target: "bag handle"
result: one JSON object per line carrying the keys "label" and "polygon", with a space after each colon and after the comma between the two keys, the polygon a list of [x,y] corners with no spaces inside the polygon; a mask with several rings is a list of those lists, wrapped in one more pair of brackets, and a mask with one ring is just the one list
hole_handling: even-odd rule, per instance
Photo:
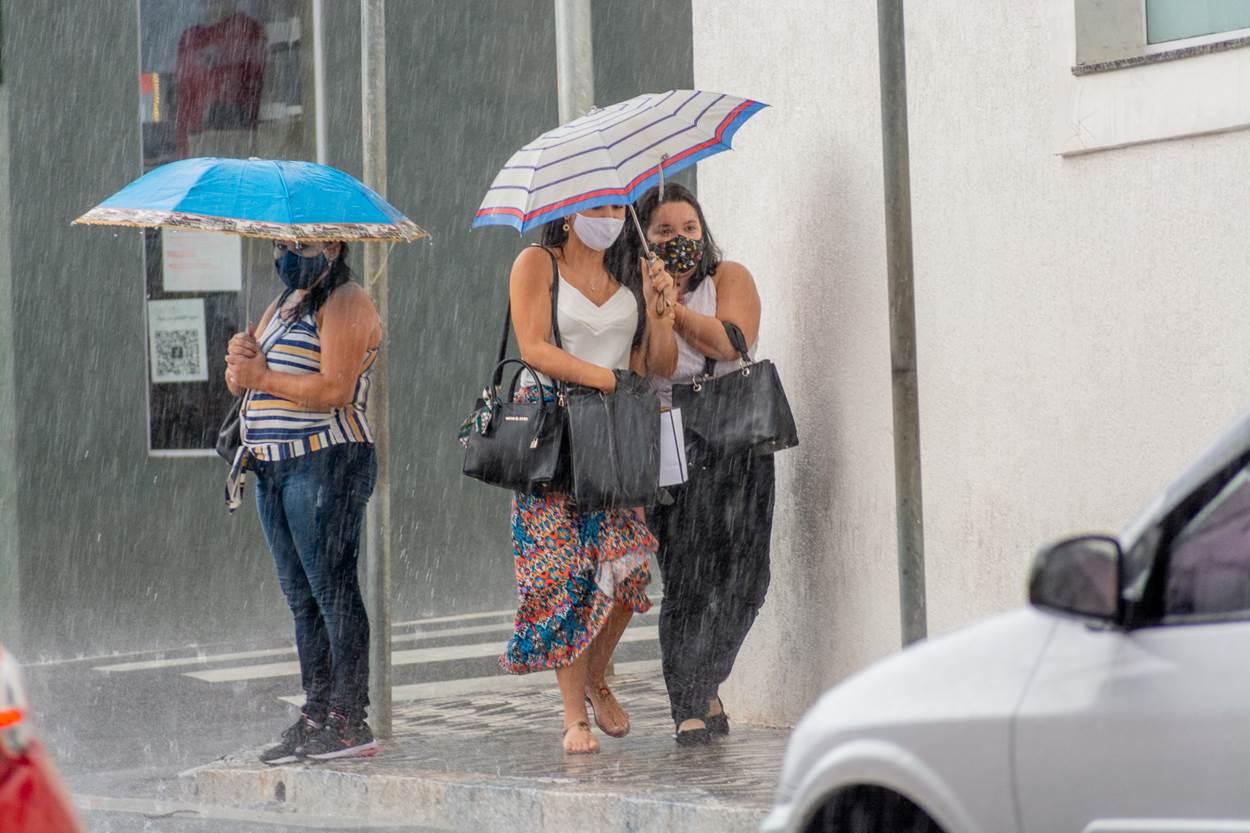
{"label": "bag handle", "polygon": [[[736,325],[728,321],[722,321],[723,326],[732,345],[746,364],[751,364],[753,361],[749,353],[744,334]],[[710,357],[705,357],[705,363],[703,373],[703,377],[711,377],[715,371],[716,360]]]}
{"label": "bag handle", "polygon": [[492,390],[498,391],[498,384],[501,383],[505,368],[511,365],[519,366],[517,373],[513,376],[507,392],[507,401],[513,401],[518,383],[522,371],[528,372],[532,377],[537,378],[536,372],[530,365],[520,358],[507,358],[497,364],[492,378],[500,380]]}
{"label": "bag handle", "polygon": [[[557,258],[551,250],[541,244],[535,243],[530,247],[542,248],[550,257],[552,264],[552,279],[550,292],[551,298],[551,319],[555,346],[563,350],[558,324],[558,304],[559,276]],[[511,331],[511,302],[509,297],[505,312],[501,339],[497,355],[497,363],[495,372],[492,378],[492,385],[497,387],[502,381],[503,364],[505,360],[509,338]],[[530,371],[534,379],[538,378],[537,374],[526,365],[526,369]]]}
{"label": "bag handle", "polygon": [[[519,365],[519,369],[512,378],[506,400],[500,400],[497,384],[486,392],[489,397],[488,403],[493,417],[486,430],[488,433],[495,424],[493,416],[504,401],[511,402],[515,399],[516,387],[521,376],[522,370],[529,373],[533,378],[537,378],[536,374],[532,367],[522,359],[516,358],[509,358],[501,361],[496,367],[494,377],[501,380],[504,368],[510,365]],[[547,407],[540,407],[537,417],[534,422],[532,438],[529,446],[532,450],[537,447],[546,422],[548,411]],[[540,404],[544,404],[542,395],[540,393]]]}

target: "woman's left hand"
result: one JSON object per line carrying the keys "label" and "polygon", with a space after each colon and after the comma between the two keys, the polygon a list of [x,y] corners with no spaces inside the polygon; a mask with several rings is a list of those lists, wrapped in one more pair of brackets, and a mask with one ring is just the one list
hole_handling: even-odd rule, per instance
{"label": "woman's left hand", "polygon": [[265,356],[259,353],[250,357],[235,353],[226,356],[227,371],[232,377],[237,386],[251,390],[260,389],[263,380],[268,371],[268,366]]}

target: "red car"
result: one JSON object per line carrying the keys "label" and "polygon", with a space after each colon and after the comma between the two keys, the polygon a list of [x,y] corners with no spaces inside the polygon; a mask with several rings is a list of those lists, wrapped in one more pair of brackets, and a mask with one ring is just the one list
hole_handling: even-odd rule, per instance
{"label": "red car", "polygon": [[15,660],[0,646],[0,831],[7,833],[82,833],[83,829],[74,810],[71,799],[45,749],[35,736],[30,723],[26,697]]}

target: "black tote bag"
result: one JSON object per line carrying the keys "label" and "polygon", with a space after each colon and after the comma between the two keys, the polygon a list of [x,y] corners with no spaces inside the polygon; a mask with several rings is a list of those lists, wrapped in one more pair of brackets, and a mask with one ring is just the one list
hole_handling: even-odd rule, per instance
{"label": "black tote bag", "polygon": [[681,410],[683,426],[687,434],[687,451],[692,463],[705,466],[718,459],[744,453],[767,454],[797,446],[799,441],[792,412],[775,366],[770,360],[752,361],[744,337],[736,325],[724,321],[727,334],[744,363],[742,367],[719,377],[713,376],[715,363],[711,358],[706,361],[703,375],[686,384],[673,384],[673,408]]}
{"label": "black tote bag", "polygon": [[658,492],[660,431],[659,400],[646,380],[630,371],[617,370],[617,388],[610,394],[578,386],[570,387],[566,393],[569,448],[568,493],[578,511],[646,506],[654,504]]}

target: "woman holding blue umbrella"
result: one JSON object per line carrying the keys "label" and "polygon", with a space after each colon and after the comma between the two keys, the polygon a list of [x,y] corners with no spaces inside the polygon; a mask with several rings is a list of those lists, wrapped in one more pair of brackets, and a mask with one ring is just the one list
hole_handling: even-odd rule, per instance
{"label": "woman holding blue umbrella", "polygon": [[228,342],[225,381],[231,392],[240,398],[239,440],[226,496],[231,510],[238,504],[245,470],[256,473],[259,514],[295,624],[296,641],[306,702],[299,718],[260,758],[268,764],[375,754],[377,746],[367,722],[369,625],[356,575],[362,519],[377,478],[377,461],[369,420],[370,374],[382,342],[382,323],[376,308],[347,265],[347,241],[414,241],[427,233],[368,187],[341,170],[305,161],[204,157],[173,162],[150,171],[77,219],[76,223],[130,227],[191,229],[273,240],[274,268],[285,289],[266,311],[258,326],[237,334]]}
{"label": "woman holding blue umbrella", "polygon": [[363,517],[377,477],[377,460],[368,421],[369,375],[383,335],[376,307],[346,265],[347,245],[341,242],[289,243],[274,241],[274,267],[286,290],[267,309],[256,330],[234,335],[228,348],[226,382],[233,394],[246,396],[241,411],[241,434],[255,479],[259,516],[276,565],[280,584],[294,617],[296,644],[306,701],[299,719],[260,758],[267,764],[291,763],[301,757],[317,760],[374,754],[378,746],[367,723],[369,624],[357,578],[357,562]]}

